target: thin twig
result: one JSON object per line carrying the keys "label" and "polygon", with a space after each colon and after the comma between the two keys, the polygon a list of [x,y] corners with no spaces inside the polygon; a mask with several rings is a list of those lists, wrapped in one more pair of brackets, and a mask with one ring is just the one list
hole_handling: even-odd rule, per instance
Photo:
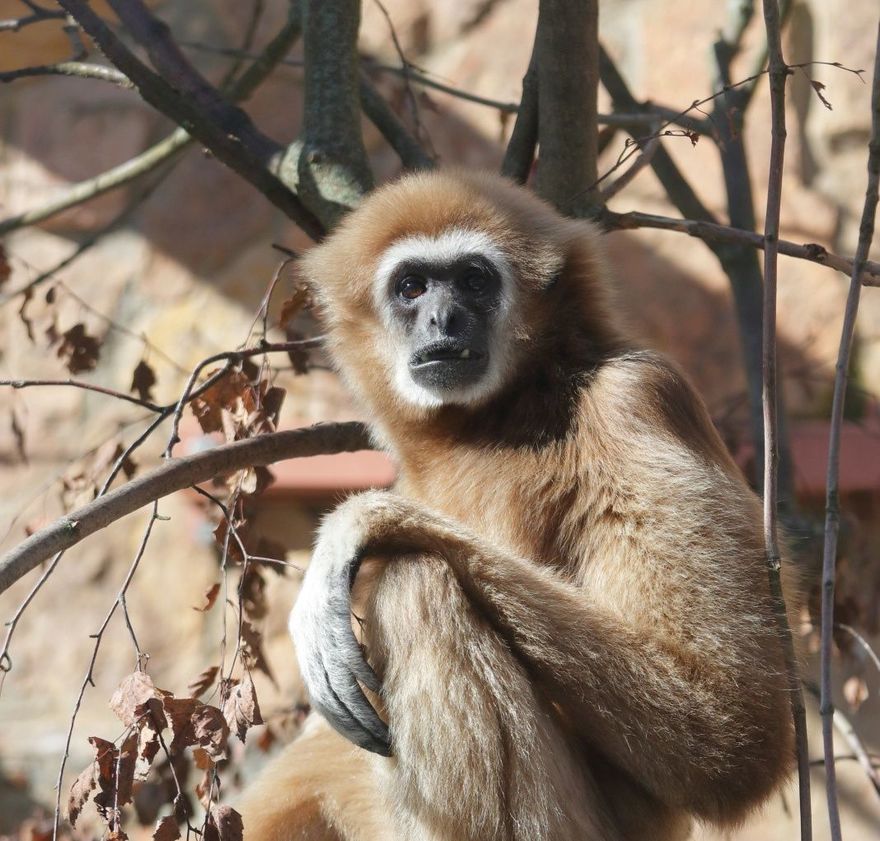
{"label": "thin twig", "polygon": [[764,537],[770,589],[784,653],[791,710],[794,725],[799,781],[799,796],[801,841],[810,841],[812,834],[809,765],[805,707],[792,636],[788,621],[781,577],[782,560],[778,537],[777,478],[779,454],[777,422],[777,344],[776,331],[777,271],[784,157],[786,136],[785,113],[785,85],[789,71],[783,60],[778,2],[774,0],[764,0],[763,7],[768,46],[771,101],[771,145],[764,236],[764,265],[762,394],[764,437],[764,497],[763,501]]}
{"label": "thin twig", "polygon": [[[605,210],[599,220],[607,230],[630,230],[642,228],[651,228],[684,233],[709,243],[720,243],[743,244],[763,251],[766,243],[763,236],[757,233],[715,223],[689,219],[682,219],[638,212],[617,213]],[[778,254],[805,260],[829,267],[848,275],[852,273],[854,260],[831,253],[822,245],[815,243],[799,244],[784,240],[778,240]],[[866,260],[861,267],[860,281],[867,286],[880,286],[880,263]]]}
{"label": "thin twig", "polygon": [[821,711],[826,777],[826,792],[832,841],[840,841],[841,836],[832,733],[834,710],[832,696],[831,665],[834,606],[835,571],[839,525],[839,468],[842,426],[850,360],[861,290],[860,276],[873,240],[880,182],[880,22],[878,28],[872,86],[871,107],[872,114],[867,166],[868,180],[859,231],[859,236],[847,298],[836,366],[830,424],[822,575],[821,652]]}
{"label": "thin twig", "polygon": [[132,395],[95,384],[73,379],[60,380],[56,379],[0,379],[0,387],[9,387],[15,390],[37,387],[68,387],[95,392],[137,405],[147,409],[152,412],[160,413],[164,408],[150,401],[141,399]]}
{"label": "thin twig", "polygon": [[[879,797],[880,795],[880,775],[876,766],[877,762],[868,751],[849,718],[839,710],[835,709],[832,718],[834,729],[842,736],[853,753],[851,757],[859,763]],[[803,683],[808,690],[817,700],[821,700],[821,691],[819,687],[810,682]],[[824,766],[827,760],[827,756],[815,762]],[[831,757],[835,762],[843,757],[835,754]]]}
{"label": "thin twig", "polygon": [[124,208],[105,225],[94,231],[84,238],[71,253],[21,286],[0,296],[0,307],[19,295],[26,294],[40,285],[54,278],[56,274],[71,265],[92,248],[106,236],[128,222],[135,212],[154,192],[174,169],[174,162],[158,172],[151,182],[141,189],[129,200]]}
{"label": "thin twig", "polygon": [[120,605],[135,574],[146,549],[153,526],[158,519],[158,500],[154,500],[153,509],[136,554],[127,572],[116,598],[98,629],[92,636],[95,641],[87,671],[80,688],[70,719],[63,752],[56,783],[56,797],[53,828],[53,841],[57,841],[60,825],[63,776],[69,756],[70,746],[75,725],[87,687],[94,684],[94,670],[104,634],[116,610]]}
{"label": "thin twig", "polygon": [[182,129],[177,129],[164,139],[145,151],[117,166],[65,189],[59,196],[32,210],[24,212],[0,221],[0,236],[21,228],[41,222],[75,206],[102,195],[154,170],[158,166],[170,160],[191,142],[189,134]]}
{"label": "thin twig", "polygon": [[7,674],[11,671],[13,666],[11,657],[9,653],[12,637],[23,614],[55,569],[64,553],[63,551],[55,554],[31,589],[18,606],[11,619],[6,622],[7,631],[0,654],[0,693],[2,693],[3,686]]}
{"label": "thin twig", "polygon": [[833,627],[844,631],[853,637],[857,642],[876,668],[880,673],[880,657],[863,635],[859,633],[856,629],[849,625],[844,623],[835,622]]}
{"label": "thin twig", "polygon": [[78,61],[66,61],[52,64],[32,66],[0,72],[0,83],[8,83],[23,78],[46,76],[64,76],[105,81],[126,89],[133,89],[134,85],[124,74],[113,68],[98,64]]}
{"label": "thin twig", "polygon": [[31,14],[17,18],[7,19],[0,20],[0,31],[16,32],[30,25],[50,20],[63,20],[66,16],[65,12],[54,10],[48,10],[34,3],[29,3],[25,3],[31,11]]}
{"label": "thin twig", "polygon": [[627,171],[612,183],[601,191],[602,200],[606,202],[616,195],[626,186],[633,181],[636,176],[641,170],[650,165],[660,145],[660,134],[654,134],[643,143],[633,141],[634,145],[640,150],[640,155]]}

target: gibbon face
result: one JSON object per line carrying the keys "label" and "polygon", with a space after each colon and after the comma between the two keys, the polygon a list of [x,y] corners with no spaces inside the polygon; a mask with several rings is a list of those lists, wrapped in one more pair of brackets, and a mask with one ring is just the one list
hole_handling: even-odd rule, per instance
{"label": "gibbon face", "polygon": [[[585,321],[596,320],[595,329],[584,325],[586,334],[600,336],[611,330],[599,284],[564,283],[566,272],[594,276],[600,272],[596,233],[588,224],[563,218],[528,191],[494,177],[457,171],[412,174],[373,193],[326,240],[307,253],[299,266],[317,297],[327,329],[329,350],[349,384],[368,404],[392,400],[397,411],[417,416],[445,406],[480,406],[507,387],[528,358],[559,328],[559,311],[567,309]],[[571,297],[568,307],[560,303],[560,295]]]}

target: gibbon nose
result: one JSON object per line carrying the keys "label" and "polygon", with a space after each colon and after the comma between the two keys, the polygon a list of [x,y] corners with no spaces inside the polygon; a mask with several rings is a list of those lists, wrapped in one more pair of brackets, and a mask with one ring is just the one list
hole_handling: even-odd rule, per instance
{"label": "gibbon nose", "polygon": [[448,306],[444,306],[435,309],[430,316],[430,325],[438,331],[442,335],[447,335],[454,330],[458,321],[454,307]]}

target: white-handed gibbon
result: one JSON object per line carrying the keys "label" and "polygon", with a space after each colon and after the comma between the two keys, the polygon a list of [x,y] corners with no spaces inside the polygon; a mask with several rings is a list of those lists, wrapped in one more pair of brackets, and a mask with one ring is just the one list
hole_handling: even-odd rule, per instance
{"label": "white-handed gibbon", "polygon": [[733,825],[769,796],[792,767],[794,750],[782,649],[768,588],[759,503],[719,440],[702,402],[674,364],[633,344],[618,326],[597,233],[589,224],[562,217],[528,191],[490,175],[443,171],[411,175],[375,192],[300,262],[303,275],[314,288],[337,367],[368,413],[377,439],[400,466],[394,491],[353,495],[324,520],[290,623],[300,665],[315,710],[301,736],[270,765],[240,803],[247,841],[418,839],[422,841],[667,841],[688,836],[693,817],[719,825]]}

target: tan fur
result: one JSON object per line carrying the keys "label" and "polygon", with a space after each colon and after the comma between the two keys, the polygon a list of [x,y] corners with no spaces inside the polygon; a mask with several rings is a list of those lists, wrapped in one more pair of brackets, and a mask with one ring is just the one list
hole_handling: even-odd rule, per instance
{"label": "tan fur", "polygon": [[[685,377],[665,359],[632,346],[616,326],[597,234],[587,225],[562,218],[532,195],[495,177],[454,172],[415,175],[378,191],[303,259],[303,271],[320,296],[336,362],[371,414],[377,433],[399,462],[400,480],[394,494],[370,493],[347,500],[327,524],[359,529],[379,571],[367,584],[365,645],[383,683],[384,711],[390,724],[394,757],[389,760],[350,746],[319,723],[287,749],[243,800],[246,841],[385,838],[442,841],[684,839],[693,817],[721,825],[736,824],[775,789],[792,765],[793,747],[781,650],[767,587],[759,502],[739,475]],[[425,409],[406,404],[389,386],[392,361],[371,294],[377,258],[388,245],[408,233],[438,233],[452,225],[487,231],[504,250],[516,272],[514,378],[505,390],[481,406]]]}

